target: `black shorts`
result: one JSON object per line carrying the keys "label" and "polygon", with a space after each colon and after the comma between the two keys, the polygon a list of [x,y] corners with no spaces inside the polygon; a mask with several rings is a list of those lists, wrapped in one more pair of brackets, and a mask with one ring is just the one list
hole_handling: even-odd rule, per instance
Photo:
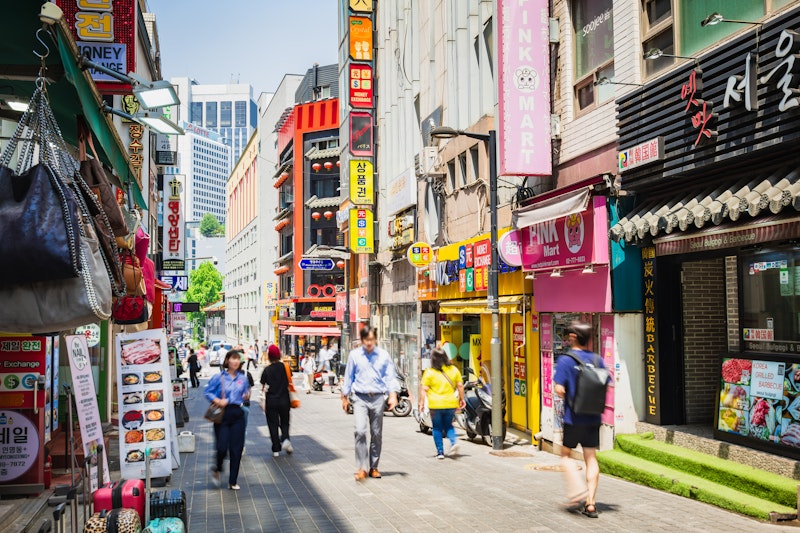
{"label": "black shorts", "polygon": [[564,424],[563,445],[568,448],[573,449],[580,445],[585,448],[599,448],[599,433],[600,425],[568,425]]}

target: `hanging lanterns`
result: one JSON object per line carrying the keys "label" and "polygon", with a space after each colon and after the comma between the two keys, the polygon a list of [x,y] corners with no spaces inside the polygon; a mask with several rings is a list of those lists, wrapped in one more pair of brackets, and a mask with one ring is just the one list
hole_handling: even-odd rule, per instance
{"label": "hanging lanterns", "polygon": [[332,211],[325,211],[323,215],[326,220],[329,220],[333,218],[334,214]]}
{"label": "hanging lanterns", "polygon": [[333,163],[330,161],[326,161],[324,164],[324,168],[329,171],[333,168]]}
{"label": "hanging lanterns", "polygon": [[312,168],[315,172],[319,172],[322,167],[322,165],[318,162],[314,162],[316,163],[312,164]]}
{"label": "hanging lanterns", "polygon": [[337,159],[336,164],[337,168],[340,168],[341,164],[342,163],[338,160]]}
{"label": "hanging lanterns", "polygon": [[318,212],[312,212],[311,217],[313,220],[318,221],[321,219],[322,215]]}
{"label": "hanging lanterns", "polygon": [[344,260],[340,260],[336,262],[336,266],[340,269],[343,269],[345,265],[345,261]]}
{"label": "hanging lanterns", "polygon": [[285,180],[289,178],[289,173],[285,171],[280,175],[281,180],[282,179]]}

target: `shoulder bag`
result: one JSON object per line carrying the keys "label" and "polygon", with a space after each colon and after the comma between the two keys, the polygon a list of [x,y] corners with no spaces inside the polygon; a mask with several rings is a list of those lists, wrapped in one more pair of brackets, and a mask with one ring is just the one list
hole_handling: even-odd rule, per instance
{"label": "shoulder bag", "polygon": [[282,363],[284,365],[288,382],[289,395],[290,399],[290,404],[291,408],[296,408],[300,407],[300,401],[298,395],[294,386],[291,371],[288,364]]}
{"label": "shoulder bag", "polygon": [[[218,406],[212,403],[211,403],[208,408],[204,416],[204,418],[215,424],[221,423],[224,417],[225,407],[223,406]],[[224,376],[221,372],[220,377],[221,397],[225,398],[224,380]]]}

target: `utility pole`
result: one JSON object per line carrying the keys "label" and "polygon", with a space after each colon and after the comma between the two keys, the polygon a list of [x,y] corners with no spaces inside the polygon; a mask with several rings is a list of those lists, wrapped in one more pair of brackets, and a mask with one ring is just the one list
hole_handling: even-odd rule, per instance
{"label": "utility pole", "polygon": [[491,264],[489,268],[487,307],[491,314],[492,334],[490,347],[492,383],[492,424],[491,433],[493,450],[503,450],[503,392],[501,351],[499,305],[499,289],[498,276],[499,272],[498,243],[498,219],[497,210],[498,198],[497,153],[496,130],[490,130],[488,140],[489,173],[490,177],[490,222]]}

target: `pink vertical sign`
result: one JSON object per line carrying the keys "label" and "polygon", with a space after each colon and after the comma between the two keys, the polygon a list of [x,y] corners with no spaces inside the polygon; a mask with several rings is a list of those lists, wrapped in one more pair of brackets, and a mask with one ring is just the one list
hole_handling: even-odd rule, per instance
{"label": "pink vertical sign", "polygon": [[602,416],[602,423],[614,426],[614,374],[615,366],[614,347],[615,343],[614,332],[614,315],[600,315],[600,345],[601,354],[605,367],[611,372],[611,385],[607,388],[606,403],[606,408]]}
{"label": "pink vertical sign", "polygon": [[552,169],[551,163],[549,37],[549,21],[548,0],[498,0],[497,7],[501,30],[498,34],[498,54],[499,74],[498,87],[499,115],[498,134],[500,175],[551,175]]}
{"label": "pink vertical sign", "polygon": [[542,395],[543,407],[549,408],[553,408],[553,364],[552,341],[552,316],[548,314],[542,314],[540,318],[541,359],[542,363]]}

